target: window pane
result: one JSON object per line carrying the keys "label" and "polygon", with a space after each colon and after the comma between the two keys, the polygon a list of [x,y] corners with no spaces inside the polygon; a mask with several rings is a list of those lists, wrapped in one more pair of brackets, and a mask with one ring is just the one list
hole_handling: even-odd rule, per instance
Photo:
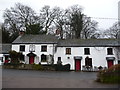
{"label": "window pane", "polygon": [[31,44],[29,47],[29,51],[35,51],[35,45]]}
{"label": "window pane", "polygon": [[61,57],[58,57],[58,60],[61,60]]}
{"label": "window pane", "polygon": [[20,51],[25,51],[25,45],[20,45]]}
{"label": "window pane", "polygon": [[92,66],[92,58],[86,57],[85,60],[85,66]]}
{"label": "window pane", "polygon": [[113,49],[111,48],[107,48],[107,54],[109,55],[113,55]]}
{"label": "window pane", "polygon": [[84,54],[89,55],[90,53],[90,49],[88,48],[84,48]]}
{"label": "window pane", "polygon": [[71,54],[71,48],[66,48],[66,54]]}
{"label": "window pane", "polygon": [[46,52],[47,50],[47,46],[41,46],[41,51]]}
{"label": "window pane", "polygon": [[47,56],[43,54],[41,56],[41,62],[46,62],[47,60]]}
{"label": "window pane", "polygon": [[118,61],[118,64],[120,64],[120,61]]}

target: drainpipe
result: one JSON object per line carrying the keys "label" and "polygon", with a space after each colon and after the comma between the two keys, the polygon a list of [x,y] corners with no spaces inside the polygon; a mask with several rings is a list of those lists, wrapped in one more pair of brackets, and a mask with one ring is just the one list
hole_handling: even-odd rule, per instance
{"label": "drainpipe", "polygon": [[52,61],[53,59],[53,65],[54,63],[54,49],[55,47],[53,42],[53,57]]}
{"label": "drainpipe", "polygon": [[[118,40],[118,45],[120,45],[120,0],[118,3],[118,28],[119,30],[117,38]],[[120,54],[119,56],[120,52],[120,47],[118,47],[118,58],[120,61]]]}

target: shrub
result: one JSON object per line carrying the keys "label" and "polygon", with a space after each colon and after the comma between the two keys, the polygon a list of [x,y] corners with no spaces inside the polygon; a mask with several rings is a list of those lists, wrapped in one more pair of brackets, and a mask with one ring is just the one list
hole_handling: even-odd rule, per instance
{"label": "shrub", "polygon": [[120,64],[116,64],[118,65],[114,65],[108,69],[99,71],[98,75],[97,76],[97,80],[98,82],[109,83],[120,83]]}
{"label": "shrub", "polygon": [[70,64],[62,65],[56,64],[58,65],[54,65],[56,71],[70,71]]}
{"label": "shrub", "polygon": [[43,67],[41,65],[37,64],[33,64],[32,67],[34,70],[43,70]]}
{"label": "shrub", "polygon": [[11,60],[11,62],[10,63],[14,65],[18,65],[19,63],[19,59],[20,53],[15,51],[9,51],[10,56]]}

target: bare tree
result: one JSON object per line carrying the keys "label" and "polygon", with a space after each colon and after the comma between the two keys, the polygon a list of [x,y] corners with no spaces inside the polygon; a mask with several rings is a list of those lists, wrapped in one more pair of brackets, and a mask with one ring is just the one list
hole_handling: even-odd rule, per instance
{"label": "bare tree", "polygon": [[82,10],[81,6],[77,5],[73,5],[75,6],[71,6],[68,10],[67,9],[68,13],[69,24],[72,32],[73,30],[75,34],[75,38],[82,38],[80,36],[83,26],[83,22],[82,18],[83,18]]}
{"label": "bare tree", "polygon": [[4,26],[4,25],[3,23],[0,30],[2,31],[2,37],[1,35],[2,39],[2,43],[10,43],[14,41],[18,36],[19,33],[18,32],[10,33]]}
{"label": "bare tree", "polygon": [[119,23],[117,22],[113,24],[113,26],[106,30],[105,29],[104,36],[104,37],[109,38],[118,38],[119,36],[120,28],[119,30],[119,25],[120,21]]}
{"label": "bare tree", "polygon": [[18,31],[18,27],[16,23],[17,22],[15,17],[14,19],[14,15],[11,10],[7,9],[6,10],[4,14],[4,19],[5,17],[4,23],[4,27],[10,31],[10,32],[14,33]]}
{"label": "bare tree", "polygon": [[39,23],[38,20],[39,20],[37,15],[36,15],[34,10],[31,8],[27,6],[20,3],[15,4],[15,7],[13,7],[9,8],[11,9],[6,9],[6,11],[4,13],[5,22],[4,22],[6,26],[6,28],[7,28],[13,32],[13,33],[19,31],[21,27],[25,27],[26,29],[26,33],[28,29],[29,30],[30,30],[29,26],[32,25],[37,24],[35,23]]}
{"label": "bare tree", "polygon": [[43,28],[46,33],[50,32],[49,31],[50,25],[51,27],[56,17],[59,13],[58,14],[59,8],[55,8],[57,7],[51,9],[50,6],[47,5],[43,7],[40,11],[40,21],[41,21],[44,28]]}
{"label": "bare tree", "polygon": [[88,17],[82,13],[82,7],[78,5],[73,5],[75,6],[71,6],[68,10],[67,8],[68,14],[68,20],[69,18],[68,24],[70,25],[71,33],[72,34],[76,37],[74,38],[79,38],[83,39],[94,38],[92,37],[97,38],[99,35],[99,33],[95,31],[97,31],[97,22],[90,19],[92,18]]}
{"label": "bare tree", "polygon": [[93,38],[98,38],[99,37],[99,33],[97,31],[97,24],[99,23],[95,22],[97,21],[91,20],[91,18],[84,15],[83,19],[83,23],[82,34],[81,33],[82,38],[86,39]]}
{"label": "bare tree", "polygon": [[57,14],[55,19],[54,22],[55,25],[57,30],[59,30],[60,36],[59,38],[64,39],[62,38],[66,38],[63,36],[67,33],[66,30],[66,25],[67,27],[66,22],[67,22],[66,18],[67,20],[66,13],[68,12],[58,7],[56,7],[57,11]]}
{"label": "bare tree", "polygon": [[8,30],[12,33],[18,32],[21,28],[25,28],[27,34],[39,34],[39,32],[43,33],[52,34],[49,32],[53,32],[54,33],[56,29],[59,29],[60,31],[60,38],[63,39],[64,37],[67,38],[74,38],[72,37],[78,38],[82,38],[86,39],[91,38],[95,38],[99,36],[99,35],[100,34],[96,33],[97,29],[97,22],[90,20],[92,19],[86,16],[82,13],[82,7],[78,5],[71,6],[70,8],[64,10],[58,7],[50,8],[50,6],[45,6],[40,10],[40,14],[38,17],[35,12],[32,8],[31,8],[27,6],[23,5],[19,3],[18,3],[15,5],[16,6],[6,10],[4,14],[5,22],[5,26],[6,30]]}

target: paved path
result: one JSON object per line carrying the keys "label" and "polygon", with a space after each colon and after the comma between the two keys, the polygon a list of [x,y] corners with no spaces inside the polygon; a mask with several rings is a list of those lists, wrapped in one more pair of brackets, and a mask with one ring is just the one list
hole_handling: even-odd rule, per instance
{"label": "paved path", "polygon": [[64,72],[48,71],[40,71],[24,70],[19,70],[7,69],[3,69],[3,88],[118,88],[118,85],[116,84],[101,84],[94,81],[96,78],[96,74],[98,73],[94,72],[73,72],[75,71],[69,72]]}

